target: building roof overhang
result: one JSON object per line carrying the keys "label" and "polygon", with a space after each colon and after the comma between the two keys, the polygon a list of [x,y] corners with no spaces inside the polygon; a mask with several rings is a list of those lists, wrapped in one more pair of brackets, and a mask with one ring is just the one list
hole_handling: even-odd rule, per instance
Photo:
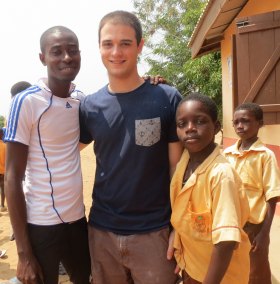
{"label": "building roof overhang", "polygon": [[220,44],[224,37],[224,32],[243,8],[249,0],[208,0],[208,2],[195,28],[191,37],[188,45],[191,49],[192,54],[192,58],[194,58],[202,55],[216,50],[220,50]]}

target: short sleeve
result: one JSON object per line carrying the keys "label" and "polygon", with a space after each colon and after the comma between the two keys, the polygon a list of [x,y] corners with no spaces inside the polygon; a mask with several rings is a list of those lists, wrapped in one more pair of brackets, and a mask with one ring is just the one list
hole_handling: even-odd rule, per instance
{"label": "short sleeve", "polygon": [[266,201],[267,201],[272,198],[278,197],[278,201],[279,201],[280,193],[280,173],[279,169],[274,153],[273,153],[269,151],[266,159],[263,163],[263,185],[265,197]]}
{"label": "short sleeve", "polygon": [[239,177],[229,165],[225,167],[224,163],[224,168],[220,170],[219,176],[215,185],[212,192],[212,238],[214,245],[222,241],[232,241],[241,242],[241,236],[240,231],[249,215],[249,207],[247,198],[242,187],[242,183]]}
{"label": "short sleeve", "polygon": [[18,142],[29,146],[33,122],[32,124],[33,111],[30,99],[27,96],[21,95],[16,96],[11,105],[7,122],[7,128],[5,134],[5,142]]}

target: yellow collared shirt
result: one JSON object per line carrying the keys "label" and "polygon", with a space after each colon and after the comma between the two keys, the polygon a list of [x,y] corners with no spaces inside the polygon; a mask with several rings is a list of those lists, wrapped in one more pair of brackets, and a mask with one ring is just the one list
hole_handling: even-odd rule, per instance
{"label": "yellow collared shirt", "polygon": [[227,159],[232,165],[241,177],[249,201],[250,213],[249,222],[256,224],[260,223],[264,220],[267,210],[267,201],[272,198],[276,197],[280,197],[280,172],[274,153],[269,149],[258,139],[249,149],[242,152],[239,151],[240,140],[233,145],[224,150],[224,154]]}
{"label": "yellow collared shirt", "polygon": [[206,274],[214,245],[223,241],[234,241],[240,243],[234,251],[229,267],[221,283],[226,284],[247,284],[249,275],[249,256],[250,244],[247,236],[242,229],[249,215],[249,207],[247,198],[238,175],[232,167],[220,153],[218,145],[208,158],[199,166],[182,187],[184,173],[189,160],[189,156],[187,151],[184,152],[174,174],[171,184],[171,199],[172,211],[171,222],[175,230],[175,239],[174,243],[176,260],[181,269],[185,269],[190,276],[198,281],[202,282]]}

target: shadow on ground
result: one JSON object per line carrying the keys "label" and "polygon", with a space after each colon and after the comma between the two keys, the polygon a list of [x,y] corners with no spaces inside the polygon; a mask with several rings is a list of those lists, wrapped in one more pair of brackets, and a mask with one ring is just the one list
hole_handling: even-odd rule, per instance
{"label": "shadow on ground", "polygon": [[[5,271],[5,275],[7,275],[8,279],[12,278],[16,275],[16,271],[15,269],[11,269],[10,265],[8,263],[4,263],[0,261],[0,276],[1,274],[3,275]],[[0,284],[3,284],[7,282],[5,282],[0,282]]]}

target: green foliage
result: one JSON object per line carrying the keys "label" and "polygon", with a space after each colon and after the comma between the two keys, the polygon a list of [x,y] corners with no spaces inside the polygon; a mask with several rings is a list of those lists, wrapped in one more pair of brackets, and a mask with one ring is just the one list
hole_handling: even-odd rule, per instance
{"label": "green foliage", "polygon": [[188,60],[183,66],[184,72],[190,81],[194,83],[193,89],[197,89],[211,97],[216,103],[220,106],[222,97],[221,96],[221,73],[220,54],[218,53],[213,53],[208,55],[197,58],[192,60]]}
{"label": "green foliage", "polygon": [[0,128],[2,128],[5,124],[5,120],[4,116],[1,116],[0,114]]}
{"label": "green foliage", "polygon": [[191,51],[188,44],[196,24],[206,4],[207,0],[133,0],[134,6],[137,15],[141,21],[143,28],[146,44],[146,48],[140,59],[148,63],[150,68],[148,73],[154,75],[158,74],[164,77],[170,84],[175,86],[181,93],[184,96],[193,91],[199,91],[213,98],[220,108],[222,96],[221,85],[221,68],[220,53],[212,53],[193,60],[191,57]]}

